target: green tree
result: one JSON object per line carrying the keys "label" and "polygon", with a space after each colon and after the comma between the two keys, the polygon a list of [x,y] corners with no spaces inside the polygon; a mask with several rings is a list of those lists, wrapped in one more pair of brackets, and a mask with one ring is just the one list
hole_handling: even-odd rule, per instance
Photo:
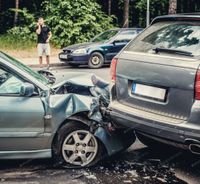
{"label": "green tree", "polygon": [[17,12],[20,21],[19,22],[20,26],[16,26],[8,30],[7,32],[11,37],[15,36],[14,37],[23,41],[34,41],[36,40],[35,27],[35,18],[33,14],[29,13],[27,9],[26,8],[22,9],[10,9],[11,12]]}
{"label": "green tree", "polygon": [[93,37],[97,34],[112,27],[112,17],[107,16],[106,14],[101,11],[101,6],[94,0],[51,0],[51,4],[49,1],[45,1],[43,5],[44,7],[46,19],[47,24],[51,27],[53,35],[52,39],[55,44],[59,46],[65,46],[76,43],[84,42],[88,41],[92,37]]}
{"label": "green tree", "polygon": [[[164,15],[168,14],[168,6],[169,0],[150,0],[150,20],[151,20],[157,16]],[[136,3],[136,7],[139,11],[138,15],[139,17],[139,26],[144,27],[145,27],[146,23],[146,16],[147,4],[147,0],[141,0]]]}

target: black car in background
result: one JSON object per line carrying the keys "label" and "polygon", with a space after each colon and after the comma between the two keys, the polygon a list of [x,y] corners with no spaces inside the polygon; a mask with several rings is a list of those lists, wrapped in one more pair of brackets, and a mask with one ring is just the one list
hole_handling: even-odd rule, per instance
{"label": "black car in background", "polygon": [[90,42],[86,43],[72,45],[67,47],[63,48],[63,50],[59,55],[59,59],[63,62],[67,62],[68,64],[76,66],[81,65],[87,65],[91,68],[99,68],[103,66],[105,64],[109,64],[114,56],[131,40],[137,36],[143,29],[141,28],[124,28],[122,29],[114,29],[106,31],[100,34],[93,38]]}

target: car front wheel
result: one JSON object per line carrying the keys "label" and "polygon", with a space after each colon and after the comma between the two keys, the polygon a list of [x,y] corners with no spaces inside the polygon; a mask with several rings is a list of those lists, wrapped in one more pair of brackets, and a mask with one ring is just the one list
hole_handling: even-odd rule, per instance
{"label": "car front wheel", "polygon": [[98,68],[102,67],[102,66],[104,63],[104,58],[102,54],[98,52],[95,52],[91,54],[88,64],[89,67],[95,69],[93,68]]}
{"label": "car front wheel", "polygon": [[69,123],[65,125],[58,131],[58,133],[57,140],[54,145],[54,153],[59,161],[59,163],[67,167],[72,168],[76,168],[87,167],[95,165],[103,156],[104,151],[103,150],[103,146],[99,140],[90,132],[88,127],[77,123]]}

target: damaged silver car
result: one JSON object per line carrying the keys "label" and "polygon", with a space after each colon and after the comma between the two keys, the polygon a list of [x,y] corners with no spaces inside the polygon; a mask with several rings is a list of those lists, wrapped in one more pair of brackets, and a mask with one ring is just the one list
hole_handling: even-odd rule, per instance
{"label": "damaged silver car", "polygon": [[74,73],[69,73],[64,76],[58,74],[54,75],[48,71],[40,71],[36,72],[4,53],[0,52],[0,159],[23,159],[46,158],[53,157],[56,162],[67,167],[75,167],[92,166],[107,155],[112,155],[129,147],[134,142],[135,138],[132,130],[123,129],[119,127],[114,126],[112,122],[106,114],[106,109],[109,102],[109,85],[101,79],[92,74]]}

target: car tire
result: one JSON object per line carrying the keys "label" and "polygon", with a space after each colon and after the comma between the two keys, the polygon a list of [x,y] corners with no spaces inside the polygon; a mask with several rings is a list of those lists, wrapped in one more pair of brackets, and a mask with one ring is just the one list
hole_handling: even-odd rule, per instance
{"label": "car tire", "polygon": [[121,151],[124,151],[128,149],[131,145],[135,143],[136,139],[136,136],[134,132],[135,131],[127,130],[122,129],[123,132],[127,132],[125,133],[124,133],[120,136],[122,139],[124,143],[124,149]]}
{"label": "car tire", "polygon": [[89,68],[96,69],[97,68],[101,68],[103,66],[104,62],[104,58],[102,54],[98,52],[93,52],[90,57],[88,64]]}
{"label": "car tire", "polygon": [[149,149],[153,150],[157,150],[158,148],[161,149],[159,148],[164,148],[168,147],[167,144],[162,143],[158,141],[151,139],[144,135],[137,132],[136,135],[140,142],[147,146],[148,146]]}
{"label": "car tire", "polygon": [[56,164],[63,166],[67,168],[75,168],[90,167],[94,165],[104,157],[105,157],[105,149],[102,143],[89,131],[89,127],[80,123],[74,122],[69,122],[60,128],[57,134],[56,139],[54,142],[53,147],[53,155],[54,159],[56,162]]}

